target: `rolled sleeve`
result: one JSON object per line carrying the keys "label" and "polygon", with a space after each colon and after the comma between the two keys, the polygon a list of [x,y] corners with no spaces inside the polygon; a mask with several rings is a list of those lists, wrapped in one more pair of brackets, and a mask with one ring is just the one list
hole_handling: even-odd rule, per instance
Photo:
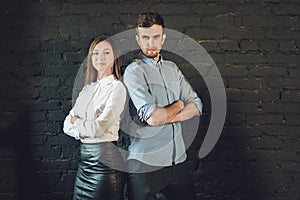
{"label": "rolled sleeve", "polygon": [[138,113],[139,117],[144,119],[145,121],[150,117],[157,107],[155,105],[151,105],[147,104],[148,105],[144,105],[140,110],[139,108]]}
{"label": "rolled sleeve", "polygon": [[125,71],[124,78],[123,80],[126,87],[127,87],[130,98],[131,98],[134,105],[136,107],[138,116],[146,121],[151,115],[157,107],[155,101],[149,91],[148,85],[145,79],[142,74],[137,70],[130,70],[130,66],[129,69]]}
{"label": "rolled sleeve", "polygon": [[199,98],[197,94],[193,89],[189,83],[185,78],[180,70],[177,68],[179,76],[181,92],[180,93],[180,99],[186,103],[191,103],[191,102],[195,104],[198,109],[200,114],[202,114],[202,110],[203,106],[201,99]]}

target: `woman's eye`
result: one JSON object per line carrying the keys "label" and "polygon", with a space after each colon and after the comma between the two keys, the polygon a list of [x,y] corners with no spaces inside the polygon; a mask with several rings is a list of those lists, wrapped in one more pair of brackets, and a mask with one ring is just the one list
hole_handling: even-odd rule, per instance
{"label": "woman's eye", "polygon": [[93,52],[92,55],[98,55],[100,53],[96,52]]}
{"label": "woman's eye", "polygon": [[111,54],[109,53],[111,52],[108,51],[104,52],[104,54]]}

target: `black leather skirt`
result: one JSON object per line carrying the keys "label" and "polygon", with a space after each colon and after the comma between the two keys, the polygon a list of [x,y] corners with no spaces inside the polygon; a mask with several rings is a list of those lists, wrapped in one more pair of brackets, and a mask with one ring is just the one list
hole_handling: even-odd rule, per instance
{"label": "black leather skirt", "polygon": [[[74,194],[73,199],[80,200],[98,199],[109,200],[120,200],[122,199],[125,181],[125,173],[112,168],[109,166],[114,166],[112,162],[119,162],[122,160],[120,152],[115,148],[108,148],[111,143],[105,142],[101,143],[93,144],[81,144],[81,159],[75,181],[74,188]],[[102,161],[105,160],[104,164]]]}

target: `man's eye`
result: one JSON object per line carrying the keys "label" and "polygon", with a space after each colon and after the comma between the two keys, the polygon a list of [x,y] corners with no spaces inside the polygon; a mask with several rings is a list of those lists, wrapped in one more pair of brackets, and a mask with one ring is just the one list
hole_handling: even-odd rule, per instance
{"label": "man's eye", "polygon": [[160,38],[160,36],[158,35],[156,36],[154,36],[154,38],[155,40]]}

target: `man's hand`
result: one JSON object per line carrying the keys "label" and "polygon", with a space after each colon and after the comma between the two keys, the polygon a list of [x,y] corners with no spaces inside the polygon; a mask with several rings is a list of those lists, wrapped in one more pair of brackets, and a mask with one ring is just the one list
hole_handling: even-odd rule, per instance
{"label": "man's hand", "polygon": [[197,115],[200,115],[199,111],[197,107],[194,103],[191,102],[191,103],[186,104],[184,108],[173,118],[170,121],[170,123],[181,122],[189,119]]}
{"label": "man's hand", "polygon": [[160,107],[156,108],[154,112],[152,114],[147,120],[147,123],[152,126],[159,126],[165,124],[171,123],[171,120],[184,108],[184,104],[183,101],[179,100],[169,105],[164,107]]}

